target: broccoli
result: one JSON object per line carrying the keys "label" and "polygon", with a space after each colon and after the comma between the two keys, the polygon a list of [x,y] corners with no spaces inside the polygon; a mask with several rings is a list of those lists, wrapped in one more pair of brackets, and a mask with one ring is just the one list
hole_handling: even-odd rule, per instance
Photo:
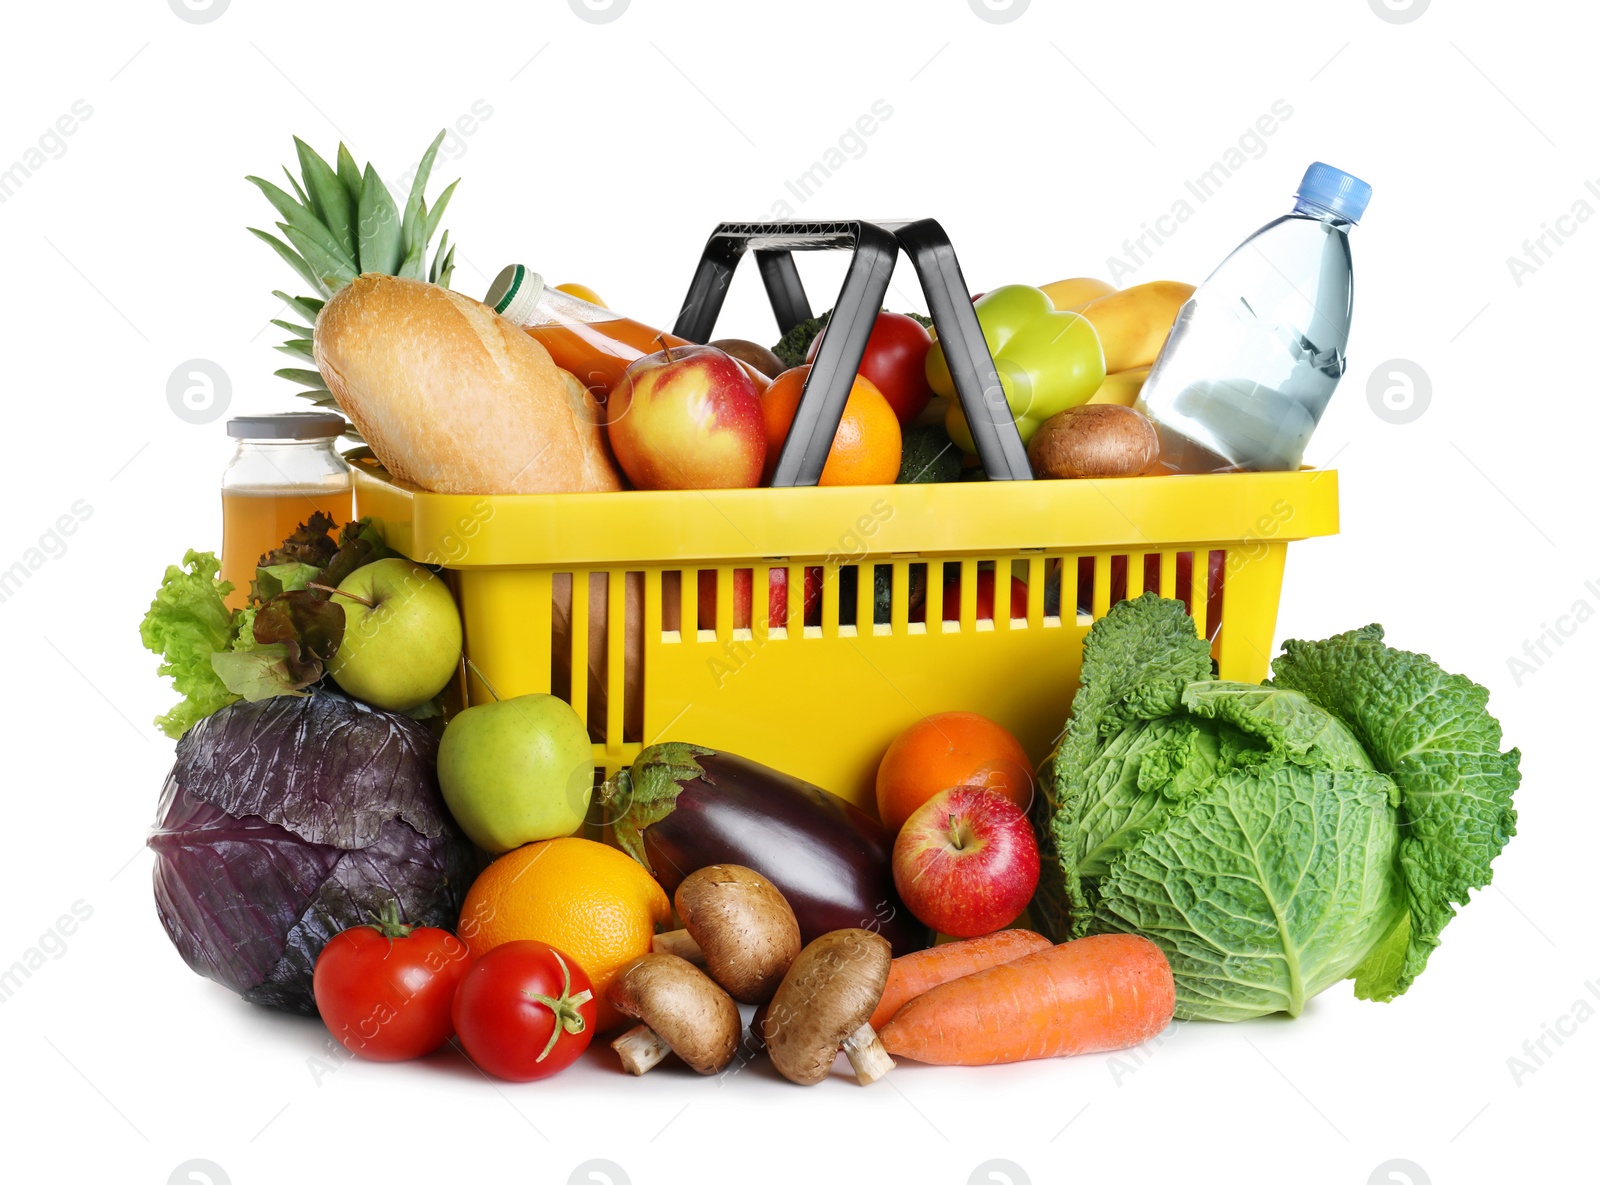
{"label": "broccoli", "polygon": [[806,361],[806,354],[813,340],[820,334],[827,323],[831,309],[819,315],[801,322],[788,331],[774,347],[773,351],[787,368],[797,366]]}

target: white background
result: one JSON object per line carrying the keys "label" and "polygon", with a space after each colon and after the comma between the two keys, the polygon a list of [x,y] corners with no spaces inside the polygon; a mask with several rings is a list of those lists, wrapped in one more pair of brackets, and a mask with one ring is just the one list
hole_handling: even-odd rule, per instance
{"label": "white background", "polygon": [[[166,1183],[183,1161],[209,1159],[230,1182],[460,1179],[565,1183],[582,1161],[610,1159],[636,1185],[689,1180],[965,1182],[984,1160],[1006,1158],[1013,1181],[1382,1182],[1398,1157],[1436,1184],[1589,1177],[1600,1023],[1584,1023],[1520,1082],[1506,1062],[1600,983],[1588,879],[1597,828],[1593,714],[1600,626],[1560,616],[1600,602],[1595,536],[1593,321],[1600,220],[1584,223],[1519,285],[1505,260],[1582,198],[1596,210],[1592,7],[1441,1],[1409,24],[1383,21],[1365,1],[1033,5],[1011,24],[982,21],[963,0],[770,4],[637,0],[613,24],[586,23],[562,0],[467,4],[235,1],[211,23],[186,23],[161,1],[9,5],[0,96],[0,167],[19,159],[80,99],[93,111],[0,206],[8,354],[1,568],[10,565],[80,499],[93,514],[0,610],[9,665],[6,894],[0,909],[0,966],[22,958],[76,901],[93,914],[0,1009],[0,1060],[8,1067],[5,1178]],[[1292,547],[1279,636],[1313,637],[1380,620],[1393,640],[1483,681],[1524,765],[1518,836],[1408,996],[1379,1006],[1331,988],[1299,1020],[1181,1027],[1129,1074],[1105,1057],[969,1071],[905,1066],[868,1091],[840,1077],[807,1092],[754,1069],[721,1084],[669,1070],[626,1081],[599,1051],[552,1083],[495,1088],[450,1052],[418,1065],[319,1067],[321,1026],[252,1008],[185,969],[157,925],[142,842],[173,747],[148,722],[171,701],[135,631],[165,564],[220,541],[216,485],[229,451],[220,422],[196,427],[168,410],[165,383],[184,359],[213,359],[232,377],[232,412],[290,409],[269,289],[302,286],[243,226],[271,219],[245,173],[277,176],[298,132],[330,157],[339,139],[395,181],[436,131],[482,103],[492,109],[434,175],[465,178],[445,221],[462,247],[455,286],[476,295],[514,258],[656,324],[670,322],[707,232],[718,219],[769,216],[782,198],[801,216],[937,216],[951,233],[973,289],[1096,273],[1281,98],[1294,114],[1132,278],[1199,280],[1244,235],[1285,209],[1304,165],[1321,158],[1370,180],[1376,195],[1352,242],[1359,280],[1349,371],[1308,458],[1342,470],[1343,534]],[[1368,376],[1392,358],[1413,360],[1431,378],[1432,404],[1410,425],[1388,423],[1368,406]],[[785,189],[880,98],[893,116],[805,203]],[[773,337],[752,272],[725,314],[724,332]],[[1531,675],[1509,669],[1525,640],[1561,623],[1576,629]],[[837,271],[811,270],[819,309]],[[916,304],[908,267],[890,303]]]}

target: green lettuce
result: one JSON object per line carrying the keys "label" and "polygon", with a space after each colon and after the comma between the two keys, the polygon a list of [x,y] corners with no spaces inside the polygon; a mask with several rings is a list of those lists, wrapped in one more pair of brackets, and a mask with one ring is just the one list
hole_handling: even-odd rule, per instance
{"label": "green lettuce", "polygon": [[219,579],[220,564],[214,553],[188,551],[181,566],[169,566],[157,595],[141,624],[141,642],[164,659],[158,673],[171,677],[182,700],[155,722],[166,735],[177,739],[200,720],[241,699],[254,702],[282,695],[302,695],[320,681],[340,645],[346,620],[342,606],[330,600],[328,591],[361,566],[394,555],[369,518],[347,524],[335,537],[336,523],[317,511],[279,546],[260,558],[246,609],[230,610],[224,601],[234,586]]}
{"label": "green lettuce", "polygon": [[188,550],[180,565],[169,565],[150,608],[139,626],[143,645],[163,657],[157,673],[171,678],[182,700],[155,722],[168,737],[179,738],[195,723],[241,698],[229,690],[212,666],[212,654],[230,649],[234,635],[234,614],[226,607],[225,598],[234,589],[231,583],[219,579],[220,563],[213,553]]}
{"label": "green lettuce", "polygon": [[1048,846],[1040,921],[1059,938],[1112,930],[1143,933],[1163,947],[1174,969],[1181,1017],[1234,1020],[1280,1011],[1297,1016],[1311,996],[1348,977],[1361,998],[1391,1000],[1411,984],[1467,890],[1488,884],[1491,862],[1513,833],[1519,753],[1500,753],[1500,727],[1486,711],[1487,691],[1422,656],[1388,648],[1376,626],[1317,643],[1288,642],[1271,683],[1260,686],[1212,679],[1209,652],[1180,603],[1149,594],[1116,607],[1090,631],[1072,718],[1046,771],[1036,823]]}

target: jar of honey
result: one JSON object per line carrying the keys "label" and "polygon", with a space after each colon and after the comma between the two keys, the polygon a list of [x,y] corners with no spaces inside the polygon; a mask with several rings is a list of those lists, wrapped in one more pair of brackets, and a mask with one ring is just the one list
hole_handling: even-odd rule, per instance
{"label": "jar of honey", "polygon": [[321,411],[238,417],[228,420],[227,433],[238,443],[222,479],[223,535],[221,577],[235,586],[226,601],[230,608],[244,607],[260,556],[276,547],[319,510],[342,527],[353,515],[352,482],[348,465],[334,446],[347,425],[341,415]]}

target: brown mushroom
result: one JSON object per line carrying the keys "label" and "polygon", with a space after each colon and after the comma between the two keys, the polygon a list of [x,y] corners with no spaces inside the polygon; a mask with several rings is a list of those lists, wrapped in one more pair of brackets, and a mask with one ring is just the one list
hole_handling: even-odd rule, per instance
{"label": "brown mushroom", "polygon": [[798,954],[771,1002],[761,1033],[774,1066],[788,1079],[800,1085],[813,1085],[826,1079],[841,1045],[862,1086],[883,1077],[894,1065],[868,1021],[883,993],[891,967],[891,946],[883,937],[863,929],[842,929],[823,934]]}
{"label": "brown mushroom", "polygon": [[1135,409],[1113,404],[1088,404],[1059,412],[1040,425],[1029,444],[1029,456],[1036,478],[1109,478],[1140,475],[1150,469],[1159,455],[1159,439],[1151,420]]}
{"label": "brown mushroom", "polygon": [[733,1059],[740,1034],[740,1015],[732,999],[700,970],[676,955],[652,953],[638,957],[619,971],[606,989],[606,999],[620,1012],[642,1022],[611,1043],[629,1072],[636,1075],[645,1073],[672,1052],[698,1073],[711,1075],[725,1068]]}
{"label": "brown mushroom", "polygon": [[683,880],[674,894],[674,903],[685,929],[655,936],[653,950],[673,954],[705,966],[711,977],[741,1003],[757,1004],[769,1001],[801,947],[800,931],[794,912],[777,888],[761,874],[740,865],[721,864],[699,869]]}

